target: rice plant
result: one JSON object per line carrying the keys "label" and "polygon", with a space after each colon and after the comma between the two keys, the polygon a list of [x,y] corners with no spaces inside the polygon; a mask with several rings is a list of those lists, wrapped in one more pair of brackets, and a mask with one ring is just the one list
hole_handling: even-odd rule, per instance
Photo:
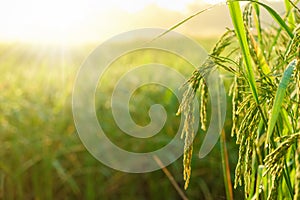
{"label": "rice plant", "polygon": [[[285,0],[286,11],[284,15],[279,15],[274,9],[263,3],[250,0],[242,12],[239,1],[227,1],[234,29],[226,31],[215,46],[206,62],[196,70],[188,81],[184,97],[179,109],[186,117],[185,125],[191,128],[191,111],[189,104],[199,90],[201,102],[201,125],[204,129],[206,122],[205,115],[207,95],[203,74],[216,69],[224,71],[232,75],[232,83],[230,89],[230,93],[232,100],[232,126],[231,133],[239,147],[239,156],[235,171],[234,188],[243,187],[245,199],[299,199],[300,174],[299,157],[300,145],[300,107],[300,29],[299,20],[300,12],[297,6],[298,1],[294,2],[289,0]],[[190,180],[185,174],[190,174],[190,153],[193,144],[186,138],[184,156],[185,189]],[[265,9],[274,19],[273,25],[263,26],[260,17],[261,9]],[[193,131],[187,128],[184,133],[187,138],[193,135]],[[229,183],[225,182],[227,195],[230,194]]]}
{"label": "rice plant", "polygon": [[[187,196],[192,199],[216,199],[224,193],[219,187],[218,166],[218,154],[213,154],[214,163],[210,160],[195,162],[192,169],[193,148],[197,148],[197,141],[192,140],[195,134],[193,128],[193,107],[191,103],[195,97],[200,99],[200,127],[205,131],[207,127],[209,110],[209,96],[204,77],[213,70],[219,70],[231,76],[230,94],[232,101],[232,120],[231,135],[239,146],[238,159],[234,174],[230,174],[225,135],[230,135],[230,131],[223,130],[220,140],[226,195],[227,199],[233,199],[231,177],[234,177],[234,187],[244,191],[244,199],[300,199],[300,41],[300,16],[299,1],[284,0],[285,13],[278,13],[264,3],[250,0],[242,11],[238,1],[229,1],[228,5],[234,25],[234,29],[227,29],[214,46],[206,62],[195,71],[185,85],[186,92],[177,112],[186,116],[182,136],[185,142],[183,164],[184,179]],[[62,64],[59,57],[53,56],[51,51],[45,56],[39,54],[34,57],[29,47],[25,46],[21,48],[0,46],[1,53],[7,51],[0,61],[1,68],[0,123],[1,141],[0,158],[0,199],[92,199],[177,199],[180,189],[174,187],[180,182],[180,177],[173,178],[169,173],[168,178],[161,171],[141,175],[118,172],[99,163],[87,152],[77,136],[72,117],[70,102],[71,88],[77,70],[71,68],[61,73],[60,69],[51,66],[79,66],[89,49],[71,51],[74,58]],[[167,110],[171,117],[178,103],[166,92],[164,97],[158,96],[156,90],[147,90],[147,100],[136,100],[136,105],[150,105],[154,101],[168,101]],[[154,140],[150,144],[135,145],[137,142],[127,142],[124,146],[135,147],[137,151],[152,149],[156,145],[164,145],[178,130],[163,129],[163,140]],[[113,126],[112,117],[101,115],[107,131],[111,133],[111,139],[117,143],[120,139],[118,130]],[[175,62],[172,56],[160,53],[152,55],[158,61],[163,60],[168,65],[181,69],[185,62]],[[130,59],[125,57],[120,64],[127,69],[134,64],[143,63],[152,56],[145,55]],[[275,20],[270,26],[262,24],[261,10],[266,10]],[[113,87],[110,83],[117,82],[110,78],[105,88],[105,95],[99,95],[99,101],[106,101]],[[182,163],[173,163],[169,170],[176,174],[180,172]],[[172,30],[194,17],[213,7],[201,11],[173,26]],[[108,107],[96,103],[99,113],[108,111]],[[190,179],[200,174],[206,177],[206,181]],[[149,121],[137,114],[139,121],[145,124]],[[178,118],[172,117],[174,128],[179,122]],[[60,89],[65,83],[67,88]],[[57,81],[60,76],[63,82]]]}

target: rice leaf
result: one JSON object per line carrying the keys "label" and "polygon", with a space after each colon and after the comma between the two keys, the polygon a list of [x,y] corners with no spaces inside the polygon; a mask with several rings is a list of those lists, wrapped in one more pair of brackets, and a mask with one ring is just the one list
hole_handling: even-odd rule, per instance
{"label": "rice leaf", "polygon": [[291,78],[293,72],[297,64],[297,59],[294,59],[294,60],[290,62],[286,69],[280,82],[278,88],[276,92],[274,103],[272,109],[270,119],[268,123],[267,136],[265,145],[267,146],[273,131],[276,124],[276,122],[280,112],[282,104],[283,104],[284,98],[288,84]]}
{"label": "rice leaf", "polygon": [[149,42],[153,42],[153,41],[158,39],[162,37],[171,31],[175,29],[186,22],[202,13],[211,9],[218,5],[222,5],[221,4],[218,4],[214,5],[199,11],[192,15],[184,19],[178,23],[174,25],[167,30],[162,33],[156,37],[152,40]]}
{"label": "rice leaf", "polygon": [[237,37],[239,41],[245,62],[245,65],[247,72],[249,84],[251,88],[254,98],[257,104],[258,105],[259,105],[258,94],[252,65],[251,61],[251,57],[249,47],[247,40],[246,33],[242,16],[242,13],[240,7],[239,2],[235,1],[229,1],[228,7],[229,7],[231,17],[234,27]]}

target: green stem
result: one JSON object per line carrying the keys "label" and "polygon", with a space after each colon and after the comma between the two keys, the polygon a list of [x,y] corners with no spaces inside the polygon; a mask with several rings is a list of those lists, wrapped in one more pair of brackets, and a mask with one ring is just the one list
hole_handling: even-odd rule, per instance
{"label": "green stem", "polygon": [[245,64],[247,76],[248,81],[255,101],[257,105],[263,119],[266,125],[267,121],[265,117],[263,111],[261,108],[258,96],[258,91],[256,85],[255,77],[252,64],[250,51],[247,39],[246,32],[244,25],[242,14],[240,7],[240,5],[238,1],[230,0],[229,2],[228,0],[228,5],[231,17],[238,40],[241,48]]}
{"label": "green stem", "polygon": [[254,9],[255,14],[254,15],[254,20],[257,31],[258,40],[259,42],[259,46],[261,50],[261,51],[265,57],[264,52],[264,48],[262,36],[262,32],[260,18],[260,9],[258,5],[256,4],[258,3],[252,2],[252,5]]}
{"label": "green stem", "polygon": [[254,96],[254,98],[257,104],[259,103],[258,96],[257,87],[256,87],[254,74],[251,60],[251,56],[248,43],[247,40],[246,33],[242,16],[242,13],[240,7],[239,2],[235,1],[229,1],[228,7],[229,7],[231,17],[234,27],[236,34],[240,44],[244,60],[250,86]]}
{"label": "green stem", "polygon": [[252,198],[255,193],[256,187],[255,188],[256,182],[257,178],[258,180],[257,173],[258,165],[257,160],[257,156],[254,152],[252,162],[251,181],[251,185],[250,189],[249,198],[247,199],[252,199]]}
{"label": "green stem", "polygon": [[293,14],[292,8],[293,8],[289,0],[284,0],[285,8],[286,8],[287,18],[288,23],[290,28],[293,29],[295,28],[295,23],[296,25],[295,21],[294,12]]}
{"label": "green stem", "polygon": [[256,183],[255,194],[255,198],[258,200],[259,198],[261,188],[260,188],[263,176],[262,177],[263,171],[263,166],[261,165],[257,167],[259,168],[258,169]]}
{"label": "green stem", "polygon": [[224,180],[226,195],[226,199],[231,200],[233,200],[233,194],[231,180],[230,171],[228,155],[226,144],[226,139],[224,130],[223,129],[221,133],[220,144],[221,150],[222,164]]}

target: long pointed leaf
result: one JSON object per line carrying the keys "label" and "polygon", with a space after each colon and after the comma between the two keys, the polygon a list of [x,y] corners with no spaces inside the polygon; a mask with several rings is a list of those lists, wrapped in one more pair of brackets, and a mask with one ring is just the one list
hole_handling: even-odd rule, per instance
{"label": "long pointed leaf", "polygon": [[295,59],[291,62],[290,62],[285,71],[277,89],[275,98],[271,113],[270,119],[268,125],[266,143],[266,147],[276,124],[277,119],[279,115],[284,99],[284,98],[288,84],[291,78],[293,72],[297,64],[297,59]]}
{"label": "long pointed leaf", "polygon": [[239,2],[235,1],[229,1],[228,7],[229,7],[231,17],[237,37],[238,38],[245,62],[245,65],[248,77],[249,84],[251,88],[256,104],[259,105],[258,94],[253,69],[249,47],[247,40],[245,26],[244,28],[244,23],[242,17],[242,13],[240,7]]}
{"label": "long pointed leaf", "polygon": [[170,28],[153,39],[151,42],[160,38],[165,35],[171,31],[175,29],[186,22],[202,13],[211,9],[218,5],[222,5],[221,4],[218,4],[214,5],[199,11],[192,15],[186,18],[178,23],[174,25]]}

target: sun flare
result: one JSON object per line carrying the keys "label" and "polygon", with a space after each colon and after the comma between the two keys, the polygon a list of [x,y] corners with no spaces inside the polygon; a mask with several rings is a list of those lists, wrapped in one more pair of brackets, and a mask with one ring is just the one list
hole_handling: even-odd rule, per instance
{"label": "sun flare", "polygon": [[[106,0],[102,1],[96,0],[30,0],[23,1],[19,0],[11,0],[1,4],[0,11],[0,41],[21,41],[39,43],[77,43],[102,41],[118,33],[147,26],[167,28],[186,16],[192,14],[189,9],[191,5],[196,6],[206,4],[217,4],[225,0],[177,0],[172,1],[168,0],[132,0],[128,1],[116,0]],[[162,14],[158,15],[155,14],[156,9],[161,9]]]}
{"label": "sun flare", "polygon": [[67,0],[63,1],[56,0],[48,1],[28,0],[30,1],[9,1],[0,9],[1,15],[6,17],[1,17],[0,22],[0,35],[6,39],[13,40],[39,41],[50,42],[60,42],[72,40],[76,34],[75,32],[83,21],[85,16],[84,4],[83,4],[78,1]]}

